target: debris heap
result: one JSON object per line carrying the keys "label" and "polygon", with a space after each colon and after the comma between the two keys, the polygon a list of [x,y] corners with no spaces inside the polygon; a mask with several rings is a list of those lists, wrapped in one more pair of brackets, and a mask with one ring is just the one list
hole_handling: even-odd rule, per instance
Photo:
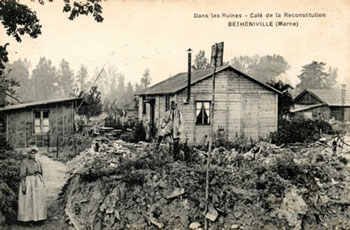
{"label": "debris heap", "polygon": [[204,215],[208,219],[210,229],[336,229],[350,229],[350,182],[350,171],[345,158],[331,155],[325,146],[316,144],[311,147],[294,149],[282,148],[266,143],[260,143],[258,148],[243,154],[221,148],[213,150],[210,170],[209,209],[208,213],[204,214],[205,196],[206,153],[195,149],[191,153],[191,164],[180,161],[173,162],[167,152],[165,147],[156,152],[148,143],[131,144],[119,141],[102,144],[96,153],[93,148],[83,152],[69,163],[71,175],[63,190],[66,207],[65,212],[70,223],[76,229],[203,229]]}

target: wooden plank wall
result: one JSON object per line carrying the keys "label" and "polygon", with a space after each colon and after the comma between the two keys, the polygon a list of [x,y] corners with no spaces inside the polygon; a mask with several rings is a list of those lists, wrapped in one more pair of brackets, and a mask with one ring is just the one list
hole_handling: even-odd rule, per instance
{"label": "wooden plank wall", "polygon": [[312,104],[318,104],[323,102],[320,101],[308,92],[307,92],[297,101],[295,102],[298,104],[307,104],[305,105]]}
{"label": "wooden plank wall", "polygon": [[308,113],[311,112],[311,113],[316,115],[315,119],[316,118],[320,118],[319,115],[319,114],[323,114],[324,117],[322,118],[326,119],[330,119],[331,117],[331,109],[327,106],[321,106],[323,107],[319,107],[306,110],[298,112],[295,113],[294,116],[301,117],[305,117],[304,114],[304,113]]}
{"label": "wooden plank wall", "polygon": [[350,108],[348,107],[346,107],[344,113],[344,121],[350,121]]}
{"label": "wooden plank wall", "polygon": [[[244,133],[246,135],[251,137],[255,140],[265,137],[271,132],[276,130],[277,126],[277,95],[261,86],[231,71],[227,71],[216,76],[216,84],[214,114],[214,130],[224,130],[226,136],[229,140],[234,138],[236,134]],[[182,101],[187,97],[186,89],[179,92],[177,101],[179,108],[182,112],[184,117],[184,123],[183,138],[188,138],[190,142],[199,143],[205,135],[209,136],[210,130],[210,126],[203,126],[195,125],[195,111],[194,101],[211,100],[212,79],[210,78],[194,85],[191,89],[191,100],[190,104],[183,104]]]}
{"label": "wooden plank wall", "polygon": [[335,120],[343,121],[344,119],[345,112],[343,107],[332,107],[330,108],[331,110],[330,116],[335,118]]}
{"label": "wooden plank wall", "polygon": [[[262,137],[266,137],[271,132],[277,130],[277,94],[246,78],[238,75],[234,72],[230,70],[221,73],[216,76],[216,81],[214,121],[214,130],[223,130],[225,136],[230,140],[242,132],[256,140]],[[182,90],[170,98],[170,100],[175,100],[183,115],[184,121],[182,140],[188,139],[189,143],[199,143],[205,135],[210,135],[210,125],[196,125],[195,101],[211,101],[212,81],[212,77],[192,85],[190,103],[184,105],[184,101],[187,97],[187,89]],[[158,121],[158,126],[165,112],[165,96],[154,96],[156,101],[155,106],[155,121]],[[142,114],[142,98],[139,96],[139,118],[146,119]],[[147,113],[146,118],[150,121],[150,108],[147,104]]]}
{"label": "wooden plank wall", "polygon": [[265,138],[272,132],[277,130],[278,108],[278,95],[276,94],[267,94],[262,93],[260,94],[259,107],[259,123],[260,127],[259,132],[259,137]]}
{"label": "wooden plank wall", "polygon": [[7,114],[7,139],[11,145],[15,146],[16,144],[16,112],[14,111],[9,111]]}
{"label": "wooden plank wall", "polygon": [[[30,108],[23,109],[11,111],[6,112],[7,116],[7,138],[14,147],[19,148],[24,148],[30,145],[36,145],[39,147],[43,147],[47,146],[48,140],[50,139],[50,146],[56,146],[56,136],[60,134],[60,141],[64,141],[62,135],[68,137],[74,133],[73,114],[72,108],[73,110],[72,102],[67,103],[62,103],[48,106],[39,106],[34,109]],[[33,113],[36,108],[39,110],[50,110],[49,122],[50,120],[50,138],[48,138],[47,134],[33,134],[34,126],[34,117]]]}

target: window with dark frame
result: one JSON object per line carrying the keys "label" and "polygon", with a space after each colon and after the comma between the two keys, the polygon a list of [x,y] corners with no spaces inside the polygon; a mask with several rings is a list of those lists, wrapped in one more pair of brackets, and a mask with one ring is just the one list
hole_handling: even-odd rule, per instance
{"label": "window with dark frame", "polygon": [[35,134],[48,133],[50,130],[49,114],[50,112],[46,110],[42,110],[44,111],[34,111],[34,130],[33,130]]}
{"label": "window with dark frame", "polygon": [[171,96],[167,95],[165,97],[165,111],[171,110],[170,109],[170,97]]}
{"label": "window with dark frame", "polygon": [[210,112],[211,102],[209,101],[197,101],[196,104],[196,125],[210,125]]}

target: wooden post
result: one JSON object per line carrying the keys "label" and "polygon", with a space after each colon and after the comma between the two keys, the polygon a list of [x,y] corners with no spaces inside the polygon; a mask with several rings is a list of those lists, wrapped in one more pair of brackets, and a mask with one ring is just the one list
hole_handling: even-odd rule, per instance
{"label": "wooden post", "polygon": [[229,94],[230,93],[226,92],[226,122],[225,133],[226,143],[226,147],[228,147],[229,143],[229,114],[230,116],[229,109]]}
{"label": "wooden post", "polygon": [[56,158],[58,158],[59,154],[59,136],[57,133],[56,147]]}
{"label": "wooden post", "polygon": [[161,98],[162,97],[158,96],[158,121],[156,125],[157,125],[157,128],[161,127],[160,126],[161,115],[160,106],[161,102]]}
{"label": "wooden post", "polygon": [[6,114],[6,141],[9,141],[9,116],[7,111]]}
{"label": "wooden post", "polygon": [[76,102],[72,101],[71,104],[72,118],[72,132],[71,133],[75,134],[75,124],[74,109],[74,105],[72,105]]}
{"label": "wooden post", "polygon": [[259,90],[258,97],[257,101],[258,103],[257,120],[258,123],[257,128],[257,139],[258,143],[260,141],[261,131],[261,123],[260,119],[261,105],[260,103],[261,99],[261,94]]}
{"label": "wooden post", "polygon": [[24,147],[27,148],[27,110],[25,109],[24,108],[25,116],[24,131],[24,140],[25,138],[24,143]]}
{"label": "wooden post", "polygon": [[[207,157],[206,174],[206,181],[205,200],[205,210],[204,214],[205,224],[205,230],[209,229],[208,228],[208,222],[206,217],[207,211],[208,213],[209,193],[209,177],[210,159],[210,155],[212,150],[212,146],[214,141],[214,124],[213,126],[214,120],[214,110],[215,90],[215,84],[216,64],[216,60],[217,52],[215,52],[214,70],[213,74],[212,83],[212,95],[210,119],[211,131],[211,136],[209,144],[209,148]],[[215,49],[217,50],[217,42],[215,45]]]}
{"label": "wooden post", "polygon": [[49,154],[50,142],[50,136],[48,131],[47,133],[47,151]]}
{"label": "wooden post", "polygon": [[197,121],[196,110],[197,96],[197,92],[196,94],[195,92],[193,101],[194,103],[194,113],[193,117],[194,115],[193,128],[193,142],[196,143],[197,143],[196,134],[196,119]]}
{"label": "wooden post", "polygon": [[14,147],[18,147],[17,144],[17,138],[18,140],[17,135],[17,120],[18,122],[17,110],[15,110],[15,138]]}
{"label": "wooden post", "polygon": [[275,116],[276,114],[275,123],[275,132],[278,128],[278,95],[276,92],[275,96],[276,100],[275,104],[276,102],[275,107]]}
{"label": "wooden post", "polygon": [[76,140],[74,135],[73,137],[74,147],[74,151],[75,157],[77,155],[76,148]]}
{"label": "wooden post", "polygon": [[64,138],[64,132],[65,134],[64,130],[65,126],[64,124],[65,122],[65,118],[64,111],[65,111],[64,108],[64,104],[62,101],[61,106],[62,114],[61,112],[62,127],[62,134]]}

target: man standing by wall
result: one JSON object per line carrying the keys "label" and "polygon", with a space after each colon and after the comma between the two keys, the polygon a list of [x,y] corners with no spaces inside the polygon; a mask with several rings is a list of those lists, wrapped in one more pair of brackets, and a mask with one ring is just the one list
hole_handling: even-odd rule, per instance
{"label": "man standing by wall", "polygon": [[159,136],[156,145],[156,149],[158,149],[161,142],[165,137],[168,137],[170,142],[171,140],[173,144],[173,152],[174,160],[176,161],[179,157],[179,150],[180,136],[182,131],[183,119],[182,114],[177,108],[177,104],[173,101],[171,101],[171,107],[169,111],[165,112],[164,116],[162,120],[161,129],[159,132]]}

